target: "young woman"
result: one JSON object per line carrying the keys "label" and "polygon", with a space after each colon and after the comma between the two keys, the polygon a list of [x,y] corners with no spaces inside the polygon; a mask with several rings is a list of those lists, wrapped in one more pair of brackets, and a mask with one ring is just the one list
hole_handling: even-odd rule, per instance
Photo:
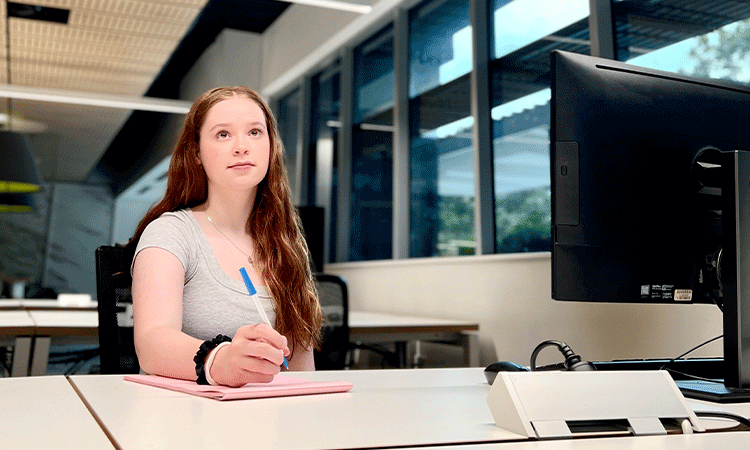
{"label": "young woman", "polygon": [[[322,318],[309,263],[308,251],[295,210],[291,204],[288,183],[283,163],[283,150],[274,119],[267,105],[254,91],[243,87],[223,87],[208,91],[195,102],[188,114],[169,169],[167,190],[163,199],[147,213],[128,246],[128,256],[132,257],[134,329],[135,344],[141,368],[147,373],[230,386],[273,380],[287,356],[290,370],[314,370],[313,349],[318,343]],[[241,267],[246,269],[273,327],[265,325],[241,278]]]}

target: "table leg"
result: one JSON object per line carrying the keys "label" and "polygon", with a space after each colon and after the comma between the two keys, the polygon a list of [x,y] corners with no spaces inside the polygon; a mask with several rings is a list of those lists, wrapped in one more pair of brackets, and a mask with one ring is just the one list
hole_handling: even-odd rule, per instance
{"label": "table leg", "polygon": [[408,361],[407,352],[407,347],[408,341],[396,341],[395,344],[395,351],[397,358],[397,364],[398,368],[407,368],[407,359]]}
{"label": "table leg", "polygon": [[13,377],[28,376],[29,372],[29,367],[32,345],[32,337],[28,336],[23,336],[21,337],[16,337],[13,353],[13,357],[11,369],[11,376]]}
{"label": "table leg", "polygon": [[412,367],[417,368],[422,367],[424,362],[422,357],[421,350],[421,340],[414,340],[414,354],[411,359],[412,359]]}
{"label": "table leg", "polygon": [[49,353],[51,342],[51,338],[48,336],[36,336],[34,344],[34,348],[32,357],[31,376],[46,375],[49,357]]}
{"label": "table leg", "polygon": [[479,367],[480,365],[479,344],[478,333],[473,331],[466,331],[461,334],[461,340],[464,351],[464,364],[468,367]]}

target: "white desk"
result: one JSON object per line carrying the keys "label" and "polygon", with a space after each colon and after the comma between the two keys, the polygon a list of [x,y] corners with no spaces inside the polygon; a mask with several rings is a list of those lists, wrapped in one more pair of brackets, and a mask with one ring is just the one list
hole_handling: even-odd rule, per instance
{"label": "white desk", "polygon": [[32,310],[97,310],[97,301],[91,301],[73,304],[63,303],[55,299],[0,299],[0,311],[5,310],[19,309]]}
{"label": "white desk", "polygon": [[[64,340],[82,344],[96,344],[98,340],[98,314],[94,303],[80,306],[62,306],[51,300],[22,300],[6,303],[4,307],[0,307],[0,336],[16,337],[16,330],[24,330],[28,337],[22,337],[16,343],[21,351],[25,350],[25,360],[28,361],[33,347],[33,357],[30,368],[30,375],[42,375],[46,373],[49,351],[52,339]],[[349,311],[350,338],[353,342],[374,343],[395,343],[402,363],[401,367],[406,367],[406,342],[411,341],[432,341],[449,342],[462,346],[464,351],[464,365],[472,367],[479,366],[478,324],[459,320],[440,319],[361,311]],[[28,370],[28,362],[17,370],[25,374]],[[23,322],[18,321],[23,315]],[[31,325],[27,316],[31,317]],[[32,344],[32,336],[36,336]]]}
{"label": "white desk", "polygon": [[239,447],[282,450],[313,448],[323,449],[361,448],[497,441],[517,436],[495,427],[485,399],[489,388],[480,369],[430,369],[318,372],[289,374],[313,380],[349,380],[355,385],[351,392],[323,395],[222,402],[123,381],[121,376],[72,376],[71,380],[103,423],[119,448],[126,450],[148,448],[171,449],[223,449]]}
{"label": "white desk", "polygon": [[[456,448],[462,450],[646,450],[705,450],[709,449],[718,450],[747,450],[750,443],[750,436],[746,433],[706,433],[690,435],[650,436],[619,438],[601,438],[570,440],[511,442],[488,444],[467,445]],[[435,447],[414,447],[409,450],[436,450]]]}
{"label": "white desk", "polygon": [[459,320],[439,319],[404,315],[353,310],[349,312],[350,341],[368,344],[396,343],[396,350],[399,355],[401,368],[406,366],[406,342],[411,341],[432,341],[449,342],[462,346],[464,351],[464,365],[471,367],[479,367],[478,323]]}
{"label": "white desk", "polygon": [[14,377],[27,375],[28,371],[32,349],[35,330],[35,324],[27,311],[19,309],[10,309],[0,311],[0,345],[6,346],[11,344],[14,348],[10,375]]}
{"label": "white desk", "polygon": [[35,329],[34,347],[30,373],[33,376],[46,374],[52,338],[63,340],[68,343],[87,344],[98,344],[98,312],[94,309],[76,307],[71,309],[67,308],[53,309],[41,309],[27,310],[34,323]]}
{"label": "white desk", "polygon": [[[481,368],[460,368],[296,373],[292,375],[314,380],[349,380],[355,387],[348,393],[221,402],[125,381],[121,375],[80,375],[66,380],[61,376],[0,379],[0,447],[4,449],[51,448],[99,449],[114,448],[122,450],[153,448],[170,450],[246,448],[261,449],[330,449],[388,447],[432,448],[436,445],[467,450],[512,450],[535,449],[570,450],[697,449],[746,450],[750,444],[750,432],[711,433],[684,435],[591,438],[547,441],[528,441],[496,427],[486,403],[486,396],[490,388],[486,383]],[[695,409],[730,410],[746,416],[750,415],[750,404],[717,405],[690,401]]]}
{"label": "white desk", "polygon": [[92,301],[76,303],[61,303],[60,301],[53,299],[25,299],[20,301],[22,307],[28,310],[83,310],[96,311],[98,304],[96,301]]}
{"label": "white desk", "polygon": [[50,345],[53,338],[71,343],[98,344],[98,312],[89,305],[75,307],[55,305],[53,300],[23,300],[14,302],[3,303],[0,309],[0,345],[14,345],[14,355],[11,376],[42,375],[46,374]]}
{"label": "white desk", "polygon": [[[438,341],[454,343],[463,346],[465,365],[475,367],[479,366],[479,349],[476,331],[480,328],[477,323],[458,320],[440,319],[361,311],[349,311],[350,340],[366,343],[399,343],[404,345],[408,341]],[[38,336],[81,337],[84,341],[98,335],[98,317],[96,309],[83,308],[46,308],[29,311],[36,324]],[[49,346],[49,340],[47,340],[47,351]]]}
{"label": "white desk", "polygon": [[73,389],[68,380],[61,376],[44,377],[8,378],[0,379],[0,447],[4,450],[54,449],[87,450],[114,449],[114,447],[89,411]]}
{"label": "white desk", "polygon": [[[312,448],[331,449],[389,447],[417,447],[461,445],[461,449],[471,448],[476,450],[531,449],[626,449],[641,448],[662,449],[685,448],[747,449],[750,444],[750,433],[711,433],[689,436],[676,435],[662,436],[615,437],[535,442],[496,427],[486,402],[489,387],[480,368],[424,369],[311,372],[290,374],[312,380],[346,380],[355,384],[351,392],[323,395],[221,402],[124,381],[121,376],[81,375],[70,378],[118,447],[124,450],[147,448],[172,449],[223,449],[240,447],[283,450]],[[750,404],[725,406],[710,405],[706,406],[750,415]],[[692,402],[698,410],[704,402]]]}

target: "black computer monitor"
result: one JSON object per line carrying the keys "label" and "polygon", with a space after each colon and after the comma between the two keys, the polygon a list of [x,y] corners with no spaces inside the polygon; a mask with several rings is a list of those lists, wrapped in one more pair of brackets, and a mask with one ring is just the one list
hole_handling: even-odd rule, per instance
{"label": "black computer monitor", "polygon": [[323,207],[313,206],[297,206],[297,211],[299,216],[310,255],[312,271],[322,273],[324,266],[325,215],[325,211]]}
{"label": "black computer monitor", "polygon": [[724,309],[724,333],[723,378],[726,388],[750,388],[750,254],[748,250],[750,218],[744,204],[750,204],[750,180],[748,158],[750,147],[750,87],[712,79],[699,79],[579,54],[556,52],[552,56],[551,149],[552,239],[552,296],[555,300],[636,303],[715,303]]}

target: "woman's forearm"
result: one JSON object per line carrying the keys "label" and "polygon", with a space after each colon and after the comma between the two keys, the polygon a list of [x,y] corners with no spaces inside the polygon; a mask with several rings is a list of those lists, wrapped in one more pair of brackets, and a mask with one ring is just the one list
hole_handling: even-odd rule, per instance
{"label": "woman's forearm", "polygon": [[146,373],[182,379],[192,380],[196,379],[195,364],[193,359],[202,342],[178,330],[165,326],[155,326],[138,334],[135,339],[136,350],[141,368]]}

